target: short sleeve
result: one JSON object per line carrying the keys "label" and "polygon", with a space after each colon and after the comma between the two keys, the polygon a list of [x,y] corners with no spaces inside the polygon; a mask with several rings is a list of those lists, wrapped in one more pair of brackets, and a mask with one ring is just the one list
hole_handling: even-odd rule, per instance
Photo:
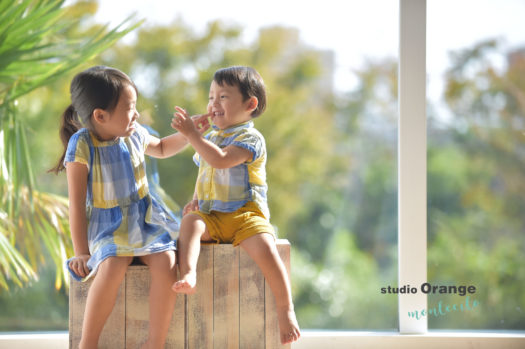
{"label": "short sleeve", "polygon": [[249,150],[253,155],[251,162],[252,162],[261,157],[264,152],[265,148],[265,144],[263,136],[257,132],[244,132],[235,138],[231,145],[237,146]]}
{"label": "short sleeve", "polygon": [[136,131],[135,132],[141,145],[142,145],[142,149],[145,151],[149,143],[150,139],[150,132],[143,126],[137,123]]}
{"label": "short sleeve", "polygon": [[193,157],[193,162],[198,166],[200,166],[200,155],[197,153],[195,153]]}
{"label": "short sleeve", "polygon": [[[200,155],[196,152],[193,157],[193,162],[198,166],[200,166],[201,159]],[[209,141],[210,141],[214,132],[210,132],[204,136],[204,140],[205,139]]]}
{"label": "short sleeve", "polygon": [[76,162],[84,164],[90,169],[90,159],[91,155],[88,141],[89,133],[80,131],[76,133],[70,138],[66,152],[64,160],[64,166],[67,166],[67,163],[72,162]]}

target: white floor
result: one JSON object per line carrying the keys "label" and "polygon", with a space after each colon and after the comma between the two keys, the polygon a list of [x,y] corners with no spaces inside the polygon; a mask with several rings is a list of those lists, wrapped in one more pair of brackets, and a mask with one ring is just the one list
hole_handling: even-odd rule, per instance
{"label": "white floor", "polygon": [[[494,349],[499,348],[521,349],[525,348],[525,332],[430,332],[424,335],[403,335],[393,332],[363,332],[353,331],[349,332],[315,331],[304,331],[301,339],[296,343],[292,345],[292,349],[309,349],[328,348],[332,349],[375,348],[418,348],[445,348],[449,349],[480,348]],[[0,333],[0,349],[68,349],[68,332],[52,332],[50,333]]]}

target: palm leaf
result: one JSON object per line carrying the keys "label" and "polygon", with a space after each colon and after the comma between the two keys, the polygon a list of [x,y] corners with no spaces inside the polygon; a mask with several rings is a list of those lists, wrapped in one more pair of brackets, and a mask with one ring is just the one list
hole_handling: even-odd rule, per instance
{"label": "palm leaf", "polygon": [[95,33],[86,33],[70,38],[67,32],[75,32],[79,21],[75,18],[67,18],[68,8],[63,7],[64,0],[8,0],[0,2],[0,288],[8,288],[10,284],[23,286],[36,277],[36,272],[46,250],[57,269],[55,285],[59,289],[66,281],[64,270],[64,261],[73,251],[69,232],[67,199],[48,193],[37,191],[31,164],[25,122],[17,112],[16,102],[18,98],[67,74],[96,57],[122,37],[139,26],[141,22],[132,23],[133,18],[128,18],[111,30],[102,25]]}

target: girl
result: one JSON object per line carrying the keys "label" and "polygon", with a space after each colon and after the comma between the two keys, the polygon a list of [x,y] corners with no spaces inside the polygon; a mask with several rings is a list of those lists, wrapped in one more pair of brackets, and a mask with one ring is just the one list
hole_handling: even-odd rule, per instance
{"label": "girl", "polygon": [[[183,149],[188,142],[180,132],[161,139],[151,136],[137,121],[139,115],[136,109],[137,89],[129,77],[117,69],[97,65],[74,76],[70,88],[72,104],[63,113],[60,136],[65,148],[64,153],[53,171],[57,173],[66,168],[69,197],[69,218],[75,256],[66,262],[70,272],[75,279],[85,281],[96,274],[87,296],[80,348],[96,348],[103,327],[114,306],[119,286],[132,259],[136,256],[149,267],[151,273],[149,334],[143,348],[160,348],[164,346],[175,302],[175,294],[169,289],[176,280],[175,240],[178,234],[179,224],[169,213],[163,204],[155,200],[149,192],[144,162],[144,154],[160,158],[171,156]],[[195,121],[202,133],[207,127],[207,114]]]}

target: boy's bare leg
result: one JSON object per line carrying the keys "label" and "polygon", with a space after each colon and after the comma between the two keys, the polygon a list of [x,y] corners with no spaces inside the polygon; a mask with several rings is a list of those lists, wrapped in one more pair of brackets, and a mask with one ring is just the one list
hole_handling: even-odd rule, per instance
{"label": "boy's bare leg", "polygon": [[240,245],[256,263],[261,270],[271,289],[276,301],[277,313],[279,322],[280,336],[281,342],[284,344],[293,342],[299,339],[300,335],[300,331],[294,310],[291,294],[291,289],[286,269],[278,253],[273,236],[269,234],[264,233],[255,235],[241,242]]}
{"label": "boy's bare leg", "polygon": [[171,291],[171,285],[177,280],[176,259],[174,250],[165,252],[142,256],[141,260],[149,267],[151,276],[151,283],[149,295],[149,307],[150,315],[148,341],[141,347],[144,349],[149,349],[164,348],[176,300],[176,294]]}
{"label": "boy's bare leg", "polygon": [[177,245],[179,258],[180,277],[179,281],[175,282],[172,287],[173,291],[178,293],[191,294],[195,293],[196,289],[196,272],[198,259],[200,252],[200,240],[211,240],[207,232],[206,226],[201,217],[195,214],[187,214],[182,218],[180,234]]}
{"label": "boy's bare leg", "polygon": [[79,345],[79,349],[90,348],[97,348],[99,338],[106,321],[113,309],[118,293],[119,287],[125,275],[127,269],[132,260],[132,257],[109,257],[100,264],[92,284],[88,292],[82,329],[82,336]]}

